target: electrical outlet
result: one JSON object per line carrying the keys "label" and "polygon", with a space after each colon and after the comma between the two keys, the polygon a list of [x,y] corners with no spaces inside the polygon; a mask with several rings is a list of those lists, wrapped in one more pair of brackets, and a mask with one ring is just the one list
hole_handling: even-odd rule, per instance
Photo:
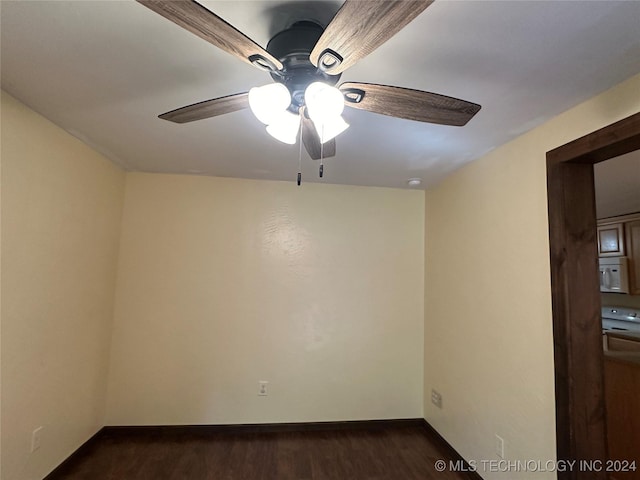
{"label": "electrical outlet", "polygon": [[436,390],[432,389],[431,396],[431,400],[434,405],[439,408],[442,408],[442,395],[438,392]]}
{"label": "electrical outlet", "polygon": [[258,395],[261,396],[267,396],[268,394],[268,381],[259,381]]}
{"label": "electrical outlet", "polygon": [[503,438],[496,434],[495,437],[495,448],[496,454],[499,458],[503,459],[504,457],[504,442]]}
{"label": "electrical outlet", "polygon": [[32,432],[31,447],[31,453],[32,453],[39,449],[41,445],[41,437],[43,428],[42,426],[37,428]]}

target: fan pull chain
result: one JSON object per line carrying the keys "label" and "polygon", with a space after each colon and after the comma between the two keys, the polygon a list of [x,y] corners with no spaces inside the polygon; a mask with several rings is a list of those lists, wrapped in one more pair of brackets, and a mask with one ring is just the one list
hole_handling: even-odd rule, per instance
{"label": "fan pull chain", "polygon": [[323,161],[324,157],[323,152],[324,144],[322,141],[324,138],[324,123],[322,126],[322,138],[320,139],[321,143],[321,153],[320,157],[319,176],[321,178],[323,178],[323,169],[324,171],[323,165]]}
{"label": "fan pull chain", "polygon": [[302,132],[303,128],[301,127],[300,126],[299,145],[299,167],[297,177],[297,185],[300,186],[301,184],[302,176],[301,167],[302,149],[302,145],[303,141],[302,136]]}

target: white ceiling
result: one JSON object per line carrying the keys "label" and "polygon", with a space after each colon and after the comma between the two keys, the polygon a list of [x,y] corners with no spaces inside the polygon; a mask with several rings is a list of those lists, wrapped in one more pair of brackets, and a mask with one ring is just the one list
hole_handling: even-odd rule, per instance
{"label": "white ceiling", "polygon": [[[436,184],[447,174],[574,105],[640,72],[640,1],[437,1],[400,33],[348,71],[340,79],[402,86],[444,94],[482,104],[482,109],[466,127],[436,126],[346,108],[344,116],[352,127],[337,138],[338,154],[326,161],[324,182],[335,183],[403,187],[409,177],[421,177],[426,187]],[[2,88],[128,170],[200,174],[295,181],[298,165],[298,147],[284,145],[271,138],[248,110],[183,125],[158,120],[157,115],[181,106],[242,91],[271,82],[270,77],[182,29],[134,1],[0,1]],[[253,1],[201,2],[264,47],[272,34],[298,18],[314,18],[326,24],[342,3],[333,1]],[[303,154],[303,181],[317,181],[317,164]]]}

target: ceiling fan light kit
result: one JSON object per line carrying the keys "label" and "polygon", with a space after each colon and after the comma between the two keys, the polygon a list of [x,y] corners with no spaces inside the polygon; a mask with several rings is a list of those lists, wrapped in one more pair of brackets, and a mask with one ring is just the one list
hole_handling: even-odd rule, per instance
{"label": "ceiling fan light kit", "polygon": [[288,89],[282,83],[274,83],[250,89],[248,97],[249,105],[252,112],[257,119],[264,124],[267,125],[266,130],[271,136],[280,141],[287,144],[295,144],[297,140],[297,136],[300,125],[300,117],[288,110],[291,103],[291,96]]}
{"label": "ceiling fan light kit", "polygon": [[299,129],[300,129],[300,116],[285,110],[278,115],[266,128],[267,131],[271,136],[284,143],[292,145],[296,143]]}
{"label": "ceiling fan light kit", "polygon": [[[295,144],[297,134],[300,124],[300,113],[292,113],[289,109],[292,103],[292,97],[287,87],[280,83],[274,83],[250,89],[248,99],[250,108],[258,120],[267,125],[266,129],[269,134],[280,141],[289,144]],[[321,143],[325,143],[343,132],[349,126],[341,116],[344,106],[344,99],[342,93],[336,88],[321,82],[313,82],[305,90],[303,100],[309,115],[314,124]]]}
{"label": "ceiling fan light kit", "polygon": [[349,126],[344,120],[341,115],[344,109],[344,98],[339,89],[321,82],[313,82],[305,89],[304,100],[310,118],[314,124],[321,143],[325,143],[346,130]]}
{"label": "ceiling fan light kit", "polygon": [[319,82],[313,82],[306,88],[304,97],[305,103],[309,112],[309,115],[312,120],[322,122],[329,118],[337,117],[341,115],[344,109],[344,101],[342,93],[335,87]]}
{"label": "ceiling fan light kit", "polygon": [[313,160],[335,156],[335,137],[350,127],[341,115],[345,106],[410,120],[462,127],[481,109],[480,105],[451,97],[423,91],[385,85],[347,82],[335,87],[344,71],[388,40],[427,8],[434,0],[346,0],[326,28],[312,21],[297,21],[272,37],[265,50],[244,34],[194,0],[136,0],[141,4],[208,42],[255,67],[268,72],[275,83],[254,88],[250,91],[204,101],[161,114],[159,118],[177,123],[186,123],[236,111],[249,107],[271,136],[287,144],[295,144],[298,137]]}
{"label": "ceiling fan light kit", "polygon": [[278,115],[286,111],[291,103],[291,96],[288,89],[282,84],[278,83],[274,83],[258,87],[250,88],[248,99],[250,108],[255,117],[261,122],[266,125],[271,124]]}

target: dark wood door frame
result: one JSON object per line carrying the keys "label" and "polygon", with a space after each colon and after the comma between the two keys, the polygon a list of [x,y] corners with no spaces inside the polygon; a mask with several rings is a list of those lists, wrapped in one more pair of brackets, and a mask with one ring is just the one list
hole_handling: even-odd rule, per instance
{"label": "dark wood door frame", "polygon": [[[640,112],[624,119],[548,152],[547,157],[547,183],[554,343],[557,454],[559,459],[574,460],[605,460],[607,456],[601,317],[597,260],[595,199],[593,164],[640,149]],[[558,473],[558,479],[606,479],[606,472],[590,472],[574,470]]]}

